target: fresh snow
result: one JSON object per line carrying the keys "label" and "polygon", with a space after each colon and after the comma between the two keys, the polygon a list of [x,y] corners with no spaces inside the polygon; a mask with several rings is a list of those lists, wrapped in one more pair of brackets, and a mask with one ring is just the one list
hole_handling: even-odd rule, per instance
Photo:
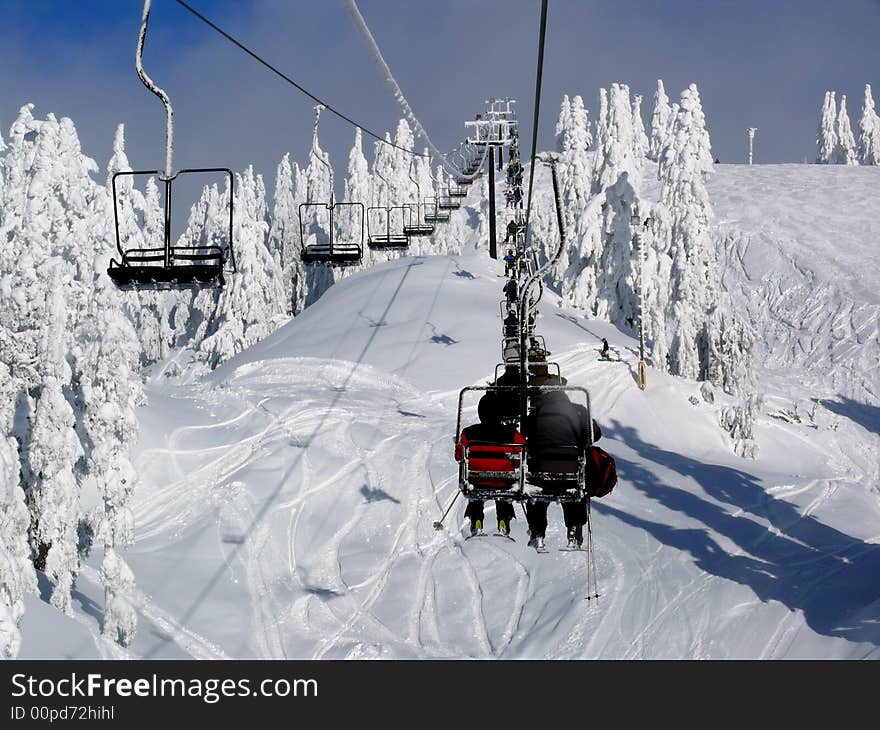
{"label": "fresh snow", "polygon": [[[172,346],[167,331],[154,327],[144,406],[136,410],[138,440],[129,457],[139,476],[133,495],[109,489],[106,474],[82,490],[83,510],[103,499],[129,501],[118,515],[105,503],[103,529],[120,534],[76,569],[71,555],[50,555],[49,568],[73,590],[60,592],[40,573],[37,587],[15,566],[20,546],[4,546],[0,568],[22,573],[5,602],[21,619],[19,657],[507,658],[880,658],[878,455],[880,451],[880,362],[876,202],[880,186],[876,166],[714,166],[705,186],[714,214],[701,250],[716,252],[725,302],[755,333],[755,396],[748,410],[720,388],[649,369],[647,391],[636,388],[637,340],[544,292],[538,328],[570,383],[589,388],[604,448],[616,457],[621,481],[611,496],[592,502],[600,600],[586,602],[586,554],[559,552],[565,540],[560,510],[551,508],[546,556],[527,548],[523,518],[513,524],[513,542],[490,537],[466,542],[460,498],[440,533],[431,526],[456,493],[457,467],[452,456],[459,389],[488,381],[500,356],[501,264],[485,257],[485,179],[473,186],[462,210],[412,252],[450,255],[397,257],[339,278],[285,259],[284,243],[298,200],[329,198],[330,174],[315,133],[309,167],[279,166],[284,189],[273,202],[285,221],[273,230],[265,222],[265,187],[250,168],[239,177],[248,280],[237,274],[220,299],[224,328],[202,332],[218,367],[208,372],[204,353]],[[604,159],[632,170],[644,211],[661,196],[655,163],[633,159],[632,144],[616,149],[614,140],[633,120],[628,87],[615,85],[598,116],[597,144],[609,150]],[[66,462],[77,457],[62,436],[71,433],[67,402],[47,371],[34,428],[46,433],[36,447],[63,446]],[[576,96],[570,103],[573,128],[567,174],[587,168],[589,128]],[[68,141],[73,179],[88,175],[68,121],[35,123],[25,108],[21,124]],[[536,183],[534,222],[546,254],[555,234],[545,174]],[[415,187],[402,157],[387,154],[387,184],[405,196]],[[142,299],[119,294],[119,310],[172,311],[174,294]],[[32,482],[46,495],[47,514],[71,494],[52,472]],[[0,528],[18,534],[21,515],[6,475]],[[127,414],[138,396],[121,367],[112,406]],[[109,474],[128,470],[123,456],[97,450],[89,457]],[[750,430],[756,458],[739,458],[730,437]],[[64,322],[55,316],[41,347],[56,354]],[[112,421],[97,399],[89,428],[102,435]],[[357,139],[350,185],[367,187]],[[266,337],[285,311],[302,307],[306,283],[310,306]],[[109,389],[106,362],[90,375],[94,391]],[[107,210],[97,190],[88,189],[96,223]],[[213,189],[198,205],[219,210],[223,192]],[[13,128],[14,161],[31,153]],[[119,347],[131,361],[131,334],[118,328]],[[183,306],[214,312],[214,300],[204,297]],[[597,357],[604,336],[615,354],[610,363]],[[569,179],[565,200],[581,202],[582,192]],[[115,164],[125,168],[122,131],[118,132]],[[134,544],[125,548],[128,509],[134,520]],[[402,122],[394,139],[412,144],[412,131]],[[652,137],[667,141],[675,130],[652,126]],[[475,398],[466,401],[464,423],[475,420]],[[412,173],[422,186],[430,170],[425,163]],[[68,616],[48,605],[54,590]],[[38,450],[29,457],[35,466],[47,461]],[[2,638],[15,652],[19,635]],[[45,527],[71,532],[60,520]],[[689,108],[673,104],[670,119]],[[77,367],[94,353],[78,353]],[[12,413],[3,403],[4,429]],[[111,638],[132,637],[125,648]]]}

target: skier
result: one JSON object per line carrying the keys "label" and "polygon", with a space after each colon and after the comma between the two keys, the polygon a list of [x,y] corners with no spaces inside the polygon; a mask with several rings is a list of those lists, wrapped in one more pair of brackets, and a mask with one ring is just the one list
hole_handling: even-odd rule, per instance
{"label": "skier", "polygon": [[604,336],[602,339],[603,346],[601,352],[601,356],[606,359],[610,358],[609,357],[609,344],[606,338]]}
{"label": "skier", "polygon": [[518,208],[522,208],[522,204],[523,194],[521,185],[514,188],[513,199],[514,206]]}
{"label": "skier", "polygon": [[508,249],[506,254],[503,259],[505,263],[505,276],[509,277],[513,271],[516,259],[516,257],[512,249]]}
{"label": "skier", "polygon": [[516,235],[518,231],[519,227],[517,223],[514,219],[511,219],[507,225],[506,230],[506,234],[505,238],[503,242],[508,244],[512,239],[515,244],[516,240]]}
{"label": "skier", "polygon": [[510,278],[505,285],[502,292],[504,293],[508,304],[515,303],[518,298],[518,286],[516,278]]}
{"label": "skier", "polygon": [[[478,415],[480,423],[469,426],[463,430],[455,451],[456,462],[462,460],[466,446],[474,442],[497,444],[525,444],[526,440],[516,428],[502,423],[500,405],[496,393],[489,391],[484,394],[478,405]],[[470,528],[471,536],[483,535],[484,505],[483,500],[470,500],[464,516],[470,518]],[[511,501],[495,500],[498,525],[498,534],[509,537],[511,520],[516,517]],[[484,484],[477,485],[489,487],[504,486],[505,482],[494,483],[501,480],[489,480]]]}
{"label": "skier", "polygon": [[[524,425],[524,431],[528,441],[529,472],[552,471],[552,467],[566,460],[553,453],[554,448],[562,446],[576,446],[581,450],[590,445],[590,423],[588,411],[584,406],[572,403],[563,390],[552,390],[543,394],[541,405],[530,413]],[[583,526],[586,522],[586,496],[576,502],[566,502],[562,504],[564,520],[567,530],[568,546],[571,550],[580,548],[583,542]],[[530,501],[526,508],[530,537],[529,545],[540,551],[544,551],[544,540],[547,523],[548,502]],[[593,421],[593,441],[602,437],[597,423]],[[549,482],[542,487],[549,491],[560,482]]]}
{"label": "skier", "polygon": [[508,208],[513,206],[514,200],[514,193],[513,189],[509,187],[505,192],[506,207]]}

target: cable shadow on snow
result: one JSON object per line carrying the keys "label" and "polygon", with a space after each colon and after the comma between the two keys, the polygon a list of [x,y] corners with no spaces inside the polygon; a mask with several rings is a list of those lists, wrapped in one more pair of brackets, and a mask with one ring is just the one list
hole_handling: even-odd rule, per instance
{"label": "cable shadow on snow", "polygon": [[[880,600],[880,545],[870,544],[839,531],[799,511],[789,502],[769,496],[754,476],[732,467],[703,463],[644,442],[634,428],[627,427],[614,420],[605,434],[626,444],[646,460],[664,466],[694,481],[708,495],[723,505],[704,499],[697,493],[669,485],[639,463],[615,454],[622,488],[633,487],[668,508],[701,523],[704,527],[680,528],[632,515],[605,503],[594,502],[595,510],[650,533],[657,541],[693,555],[696,565],[706,573],[748,586],[764,602],[777,599],[791,610],[801,611],[808,626],[818,634],[880,646],[880,624],[870,606]],[[745,554],[731,554],[712,537],[713,532],[735,543]],[[748,516],[758,516],[769,522],[771,530]]]}
{"label": "cable shadow on snow", "polygon": [[[341,386],[332,388],[334,395],[321,419],[303,443],[305,448],[299,450],[290,467],[291,472],[299,463],[309,447],[320,432],[346,391],[348,385],[382,328],[373,327],[369,337]],[[201,605],[227,572],[240,551],[248,543],[245,539],[240,543],[234,544],[222,564],[209,579],[193,601],[179,619],[179,625],[186,626]],[[243,533],[245,535],[251,534],[253,530],[262,520],[274,504],[283,486],[283,482],[279,482],[263,503]],[[413,266],[421,265],[421,261],[415,260],[407,265],[403,274],[378,321],[385,322]],[[336,593],[332,589],[319,586],[304,586],[304,590],[315,595],[329,596]],[[144,655],[145,659],[153,658],[164,643],[160,643]],[[356,315],[363,316],[363,310]]]}

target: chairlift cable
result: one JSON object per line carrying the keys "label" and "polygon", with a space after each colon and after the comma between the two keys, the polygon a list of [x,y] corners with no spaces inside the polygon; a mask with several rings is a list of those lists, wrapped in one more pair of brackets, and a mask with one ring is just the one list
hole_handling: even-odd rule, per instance
{"label": "chairlift cable", "polygon": [[532,146],[530,164],[529,190],[527,200],[525,226],[525,238],[529,241],[529,229],[532,194],[534,186],[534,174],[537,149],[537,139],[540,107],[543,69],[547,19],[548,0],[542,0],[537,68],[536,76],[535,99],[532,136]]}
{"label": "chairlift cable", "polygon": [[474,178],[476,176],[466,176],[463,172],[447,161],[446,157],[434,144],[424,127],[414,113],[383,56],[375,39],[358,8],[356,0],[343,0],[352,22],[366,44],[375,63],[390,89],[395,100],[401,108],[406,118],[426,143],[434,158],[449,172],[464,177]]}
{"label": "chairlift cable", "polygon": [[290,77],[264,59],[217,25],[183,0],[175,0],[175,2],[229,41],[268,69],[317,103],[323,106],[338,117],[382,143],[409,154],[420,157],[431,157],[431,156],[408,149],[389,141],[335,108],[327,102],[322,100],[303,87]]}

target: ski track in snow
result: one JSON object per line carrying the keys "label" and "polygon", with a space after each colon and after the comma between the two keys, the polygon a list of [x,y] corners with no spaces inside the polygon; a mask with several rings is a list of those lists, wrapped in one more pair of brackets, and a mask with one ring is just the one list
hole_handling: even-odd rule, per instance
{"label": "ski track in snow", "polygon": [[[165,438],[139,455],[145,483],[136,494],[137,558],[148,564],[177,560],[187,569],[188,546],[198,539],[200,565],[191,569],[195,597],[160,609],[163,586],[158,578],[137,594],[136,609],[184,653],[198,658],[237,656],[277,658],[539,657],[560,658],[787,657],[848,642],[820,634],[808,617],[827,586],[859,556],[872,555],[877,537],[819,546],[801,534],[835,515],[857,484],[870,484],[878,468],[863,456],[877,441],[849,423],[841,425],[840,438],[818,442],[814,431],[758,415],[762,435],[810,457],[825,450],[826,470],[781,468],[779,460],[740,462],[730,455],[713,407],[685,402],[695,385],[649,372],[646,394],[635,388],[635,343],[604,324],[562,321],[548,303],[538,324],[570,384],[589,387],[594,412],[603,428],[617,422],[631,425],[634,436],[611,427],[604,447],[656,480],[656,493],[623,474],[615,492],[592,510],[600,599],[586,602],[586,553],[556,552],[564,532],[558,506],[551,509],[546,556],[527,548],[522,511],[514,522],[515,543],[491,537],[464,541],[461,498],[438,533],[430,527],[456,493],[457,470],[451,455],[458,387],[487,380],[494,364],[481,355],[476,369],[457,325],[462,313],[444,314],[466,286],[492,293],[494,305],[470,337],[497,331],[501,281],[487,263],[469,259],[427,260],[412,276],[404,259],[364,274],[357,315],[331,324],[333,347],[284,351],[285,339],[200,384],[181,384],[172,397],[212,415],[192,423],[183,417]],[[866,383],[858,355],[846,350],[845,341],[873,343],[877,331],[863,312],[822,291],[796,307],[781,278],[766,277],[768,308],[753,315],[776,334],[762,376],[774,392],[809,393],[809,374],[791,391],[782,391],[776,367],[854,368],[847,383]],[[664,421],[671,403],[677,418],[705,424],[703,439],[683,444],[682,460],[754,475],[755,491],[732,497],[671,460],[680,456],[650,428]],[[728,238],[725,284],[735,292],[746,293],[756,241],[736,234]],[[419,388],[413,379],[427,367],[450,368],[444,353],[462,351],[456,387]],[[747,580],[736,580],[740,564],[770,560],[774,579],[787,590],[765,596]],[[441,283],[416,306],[393,304],[398,292],[434,285],[418,278],[436,269]],[[607,335],[621,360],[600,363],[596,350],[600,335]],[[371,358],[370,345],[394,331],[400,340],[383,342],[391,355]],[[699,509],[684,508],[672,498],[679,493],[697,501]],[[331,288],[327,298],[357,284],[358,275]],[[805,281],[811,276],[792,255],[790,270]],[[248,606],[225,616],[242,591]],[[301,319],[332,310],[318,302]],[[683,543],[664,538],[665,532],[696,537]],[[377,320],[360,352],[359,334]],[[440,332],[451,344],[429,344]],[[711,546],[709,557],[700,552],[704,536]],[[832,343],[827,333],[840,332],[844,342]],[[774,557],[776,549],[793,551],[791,557]],[[803,587],[797,581],[800,571],[811,577]],[[842,624],[855,606],[842,606]],[[396,285],[383,315],[384,296]],[[495,517],[487,502],[487,524]]]}

